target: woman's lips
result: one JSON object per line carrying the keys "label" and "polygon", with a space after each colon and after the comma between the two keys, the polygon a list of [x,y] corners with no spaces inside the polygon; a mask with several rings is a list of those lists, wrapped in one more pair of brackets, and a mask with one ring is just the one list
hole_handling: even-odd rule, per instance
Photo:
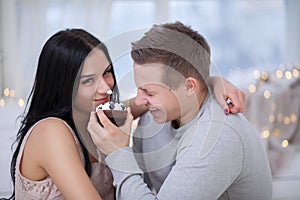
{"label": "woman's lips", "polygon": [[97,99],[94,100],[96,105],[97,106],[101,104],[103,104],[109,101],[111,99],[109,97],[105,97],[107,98]]}

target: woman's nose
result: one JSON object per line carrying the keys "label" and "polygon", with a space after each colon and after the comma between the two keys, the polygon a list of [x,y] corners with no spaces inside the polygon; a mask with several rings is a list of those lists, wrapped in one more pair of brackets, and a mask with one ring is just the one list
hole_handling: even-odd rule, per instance
{"label": "woman's nose", "polygon": [[100,93],[108,93],[109,89],[110,91],[111,89],[110,87],[104,79],[101,79],[98,84],[97,87],[97,92]]}

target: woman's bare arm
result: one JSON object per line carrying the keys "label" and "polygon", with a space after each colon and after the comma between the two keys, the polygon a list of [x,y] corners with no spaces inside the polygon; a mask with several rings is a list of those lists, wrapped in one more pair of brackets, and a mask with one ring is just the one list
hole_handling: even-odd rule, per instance
{"label": "woman's bare arm", "polygon": [[[57,119],[48,119],[39,123],[33,130],[26,144],[26,148],[24,150],[24,156],[22,162],[22,174],[27,174],[27,178],[34,180],[37,177],[42,175],[51,177],[66,200],[67,199],[77,200],[86,199],[101,200],[101,198],[96,190],[87,174],[81,161],[78,149],[72,133],[66,125]],[[30,157],[30,163],[27,162]]]}

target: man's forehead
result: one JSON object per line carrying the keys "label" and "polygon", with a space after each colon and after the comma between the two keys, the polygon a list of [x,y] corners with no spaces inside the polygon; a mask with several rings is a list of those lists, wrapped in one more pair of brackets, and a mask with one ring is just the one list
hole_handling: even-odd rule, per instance
{"label": "man's forehead", "polygon": [[162,70],[164,66],[162,64],[154,63],[149,63],[140,65],[138,64],[134,64],[134,76],[137,87],[149,84],[157,84],[161,85],[162,83]]}
{"label": "man's forehead", "polygon": [[149,63],[140,65],[135,63],[134,66],[134,75],[135,83],[137,87],[142,87],[149,84],[153,84],[170,87],[175,86],[177,87],[179,83],[186,79],[185,78],[182,74],[173,69],[168,66],[158,63]]}

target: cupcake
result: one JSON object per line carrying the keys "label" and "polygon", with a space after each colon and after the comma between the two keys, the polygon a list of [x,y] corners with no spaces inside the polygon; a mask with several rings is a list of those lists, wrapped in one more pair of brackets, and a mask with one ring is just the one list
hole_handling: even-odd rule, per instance
{"label": "cupcake", "polygon": [[122,126],[124,123],[126,119],[127,111],[126,112],[126,107],[123,103],[115,102],[114,102],[110,101],[112,102],[107,102],[96,107],[96,113],[99,109],[103,110],[106,115],[111,122],[117,126]]}

